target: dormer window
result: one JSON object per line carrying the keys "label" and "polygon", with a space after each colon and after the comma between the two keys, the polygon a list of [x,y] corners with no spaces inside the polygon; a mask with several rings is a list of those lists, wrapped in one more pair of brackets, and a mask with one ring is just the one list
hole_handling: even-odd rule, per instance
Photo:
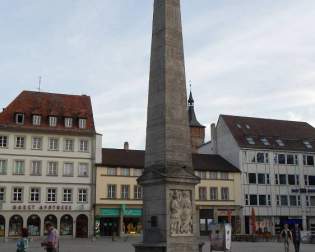
{"label": "dormer window", "polygon": [[56,127],[57,125],[57,117],[53,116],[50,116],[49,119],[49,126],[52,127]]}
{"label": "dormer window", "polygon": [[41,123],[41,116],[39,115],[33,115],[32,121],[33,125],[40,125]]}
{"label": "dormer window", "polygon": [[251,145],[254,145],[255,143],[254,139],[252,137],[248,137],[246,138],[247,142]]}
{"label": "dormer window", "polygon": [[79,128],[81,129],[85,129],[86,127],[86,119],[80,118],[79,121]]}
{"label": "dormer window", "polygon": [[250,125],[247,124],[245,125],[247,129],[250,129],[251,128]]}
{"label": "dormer window", "polygon": [[67,128],[71,128],[73,124],[73,119],[68,117],[66,118],[65,119],[65,127]]}
{"label": "dormer window", "polygon": [[22,113],[17,113],[15,116],[16,125],[17,124],[24,124],[24,114]]}
{"label": "dormer window", "polygon": [[312,149],[313,148],[309,141],[303,141],[304,145],[309,149]]}
{"label": "dormer window", "polygon": [[283,147],[285,145],[281,139],[277,139],[276,142],[280,147]]}
{"label": "dormer window", "polygon": [[262,137],[261,141],[264,145],[269,146],[270,144],[268,140],[269,139],[263,138]]}

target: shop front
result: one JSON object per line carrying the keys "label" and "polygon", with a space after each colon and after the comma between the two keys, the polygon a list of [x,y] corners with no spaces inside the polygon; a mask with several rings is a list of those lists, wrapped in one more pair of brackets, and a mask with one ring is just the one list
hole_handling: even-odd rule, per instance
{"label": "shop front", "polygon": [[72,236],[73,234],[73,220],[72,216],[68,215],[63,215],[60,220],[60,235],[63,236]]}
{"label": "shop front", "polygon": [[118,208],[100,208],[99,212],[99,216],[96,217],[96,234],[102,236],[111,236],[114,234],[118,235],[119,233],[119,229],[120,209]]}
{"label": "shop front", "polygon": [[128,208],[124,209],[123,207],[123,233],[128,234],[138,234],[142,233],[142,209],[136,208]]}
{"label": "shop front", "polygon": [[15,215],[11,217],[9,221],[9,236],[20,236],[22,228],[23,228],[23,218],[19,215]]}
{"label": "shop front", "polygon": [[5,219],[1,214],[0,216],[0,237],[4,237],[5,235]]}
{"label": "shop front", "polygon": [[41,222],[40,217],[37,215],[32,215],[28,217],[27,222],[27,226],[28,232],[30,236],[40,236],[40,232]]}
{"label": "shop front", "polygon": [[211,226],[214,222],[214,210],[212,209],[200,209],[199,212],[199,217],[200,235],[209,235],[209,233]]}

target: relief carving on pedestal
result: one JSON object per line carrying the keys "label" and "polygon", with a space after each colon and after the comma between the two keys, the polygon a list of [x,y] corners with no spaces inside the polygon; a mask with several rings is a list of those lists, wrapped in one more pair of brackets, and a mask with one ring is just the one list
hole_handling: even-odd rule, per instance
{"label": "relief carving on pedestal", "polygon": [[170,193],[170,230],[171,236],[186,236],[193,235],[193,215],[192,196],[192,192],[189,190],[171,190]]}

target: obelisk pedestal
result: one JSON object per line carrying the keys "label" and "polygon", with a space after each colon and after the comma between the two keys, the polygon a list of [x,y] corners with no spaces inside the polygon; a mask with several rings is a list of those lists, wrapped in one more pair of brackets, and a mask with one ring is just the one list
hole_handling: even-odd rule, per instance
{"label": "obelisk pedestal", "polygon": [[182,30],[180,0],[154,0],[154,9],[149,88],[146,145],[144,174],[137,180],[143,188],[143,198],[144,226],[143,243],[135,245],[136,252],[198,252],[201,248],[199,241],[199,231],[196,224],[195,185],[199,183],[200,179],[194,175],[192,164],[192,154],[190,132],[188,121],[188,115],[185,70]]}

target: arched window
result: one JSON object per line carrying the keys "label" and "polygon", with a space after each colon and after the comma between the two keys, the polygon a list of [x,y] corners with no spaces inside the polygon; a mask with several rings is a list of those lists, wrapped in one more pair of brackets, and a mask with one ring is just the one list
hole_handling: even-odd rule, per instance
{"label": "arched window", "polygon": [[27,224],[28,231],[30,236],[40,236],[40,232],[41,222],[40,217],[36,215],[32,215],[28,217]]}
{"label": "arched window", "polygon": [[60,235],[73,235],[73,220],[72,216],[68,215],[63,215],[60,220]]}
{"label": "arched window", "polygon": [[49,223],[51,223],[57,230],[58,228],[57,221],[57,217],[53,215],[47,215],[44,220],[44,234],[46,235],[48,232],[46,228],[46,224]]}
{"label": "arched window", "polygon": [[11,217],[9,223],[9,236],[19,236],[21,232],[23,225],[23,218],[19,215],[15,215]]}
{"label": "arched window", "polygon": [[85,215],[82,214],[78,216],[76,220],[76,237],[81,238],[87,238],[88,236],[88,217]]}
{"label": "arched window", "polygon": [[1,214],[0,216],[0,237],[4,237],[5,235],[5,219]]}

